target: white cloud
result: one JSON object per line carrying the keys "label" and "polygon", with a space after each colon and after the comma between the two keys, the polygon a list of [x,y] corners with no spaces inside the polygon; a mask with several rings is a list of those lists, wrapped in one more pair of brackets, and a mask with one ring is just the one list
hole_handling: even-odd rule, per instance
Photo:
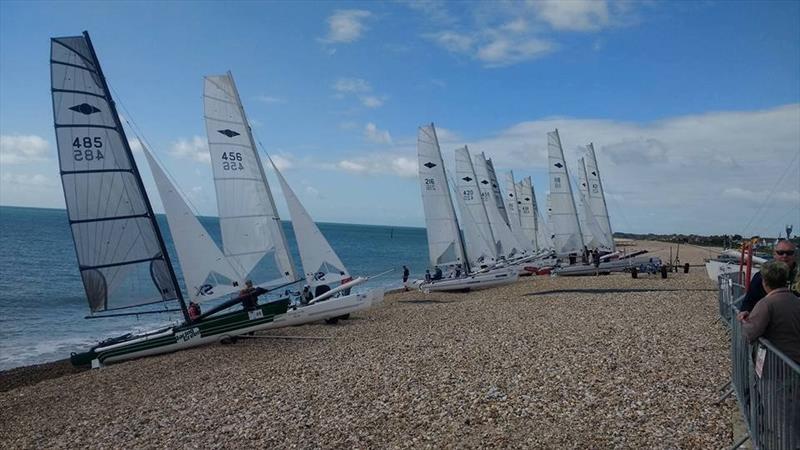
{"label": "white cloud", "polygon": [[187,159],[203,163],[210,163],[210,156],[205,138],[199,136],[195,136],[190,139],[186,139],[182,138],[172,144],[170,151],[170,154],[178,158]]}
{"label": "white cloud", "polygon": [[293,158],[287,155],[279,155],[275,154],[270,156],[276,167],[282,172],[286,170],[294,167]]}
{"label": "white cloud", "polygon": [[467,53],[471,51],[475,42],[475,41],[471,36],[464,33],[460,33],[453,31],[443,31],[424,35],[446,50],[458,53]]}
{"label": "white cloud", "polygon": [[308,185],[310,186],[305,186],[305,193],[309,196],[315,198],[321,198],[321,196],[320,191],[312,186]]}
{"label": "white cloud", "polygon": [[546,41],[529,37],[525,37],[522,39],[511,39],[503,37],[498,37],[477,49],[477,59],[483,61],[487,67],[497,67],[510,65],[534,59],[542,55],[549,53],[553,48],[553,44]]}
{"label": "white cloud", "polygon": [[594,31],[608,26],[611,22],[609,6],[606,0],[538,0],[530,2],[538,12],[540,18],[557,30],[582,31]]}
{"label": "white cloud", "polygon": [[387,131],[378,129],[374,123],[366,123],[364,130],[364,136],[367,141],[375,143],[384,144],[392,144],[392,139],[390,133]]}
{"label": "white cloud", "polygon": [[418,172],[417,160],[413,157],[403,155],[391,154],[373,154],[366,156],[338,161],[335,165],[336,169],[357,174],[370,175],[384,175],[388,174],[408,178],[415,178]]}
{"label": "white cloud", "polygon": [[45,161],[49,159],[49,143],[44,139],[35,135],[2,135],[0,138],[0,164],[20,164]]}
{"label": "white cloud", "polygon": [[332,88],[339,93],[343,94],[360,93],[365,93],[370,92],[372,88],[366,80],[358,78],[338,78]]}
{"label": "white cloud", "polygon": [[40,174],[4,174],[2,177],[3,184],[12,184],[18,186],[24,186],[30,188],[51,188],[59,186],[58,176],[54,175],[50,177]]}
{"label": "white cloud", "polygon": [[362,105],[368,108],[377,108],[384,104],[386,97],[372,94],[372,88],[366,80],[359,78],[341,78],[336,80],[332,87],[336,93],[334,97],[342,99],[348,96],[353,96],[357,98]]}
{"label": "white cloud", "polygon": [[800,191],[796,190],[788,191],[780,191],[774,192],[766,190],[755,191],[737,187],[723,189],[722,194],[724,198],[735,200],[742,200],[754,204],[759,204],[765,202],[783,204],[787,206],[796,205],[800,206]]}
{"label": "white cloud", "polygon": [[376,108],[382,106],[384,102],[384,100],[380,98],[373,96],[363,96],[359,98],[361,102],[365,107],[372,108]]}
{"label": "white cloud", "polygon": [[363,10],[337,10],[327,20],[329,29],[326,37],[322,42],[331,43],[350,43],[358,40],[367,29],[365,22],[373,15],[369,11]]}
{"label": "white cloud", "polygon": [[[454,54],[465,55],[487,67],[501,67],[531,61],[558,50],[557,36],[552,30],[563,32],[596,32],[603,29],[635,23],[635,9],[643,6],[626,2],[609,2],[605,0],[530,0],[525,2],[459,3],[459,16],[446,12],[447,3],[436,3],[435,7],[406,3],[410,8],[423,13],[422,17],[430,23],[429,27],[436,30],[422,33],[423,37],[433,42],[443,49]],[[429,9],[436,9],[438,17],[448,17],[447,21],[438,20],[426,14]],[[595,50],[599,49],[597,40],[594,45]]]}

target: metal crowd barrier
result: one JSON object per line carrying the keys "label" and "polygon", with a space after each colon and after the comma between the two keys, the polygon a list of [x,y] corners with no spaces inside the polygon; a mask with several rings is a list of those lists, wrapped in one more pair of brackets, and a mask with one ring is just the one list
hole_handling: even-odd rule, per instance
{"label": "metal crowd barrier", "polygon": [[751,346],[744,335],[741,325],[736,319],[739,304],[743,296],[743,287],[733,282],[733,278],[724,274],[719,280],[720,290],[719,297],[721,318],[731,329],[731,390],[724,398],[731,393],[735,394],[748,433],[739,439],[731,449],[737,448],[750,438],[755,449],[772,450],[800,450],[800,365],[789,358],[763,337]]}

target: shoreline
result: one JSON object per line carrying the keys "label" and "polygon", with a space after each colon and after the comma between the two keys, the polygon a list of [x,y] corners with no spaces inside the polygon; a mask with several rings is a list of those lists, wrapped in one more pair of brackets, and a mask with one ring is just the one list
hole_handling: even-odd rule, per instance
{"label": "shoreline", "polygon": [[[212,345],[110,365],[102,369],[43,377],[0,394],[0,431],[8,447],[61,447],[79,441],[90,447],[121,441],[132,447],[164,446],[291,447],[460,447],[633,448],[713,448],[733,439],[734,400],[718,402],[718,387],[731,376],[726,331],[717,323],[718,309],[715,287],[702,268],[692,269],[689,274],[671,273],[667,279],[643,274],[636,280],[627,274],[581,277],[527,277],[511,285],[467,293],[400,292],[388,295],[383,303],[334,326],[318,324],[267,331],[233,345]],[[15,370],[56,373],[62,361]],[[696,260],[684,255],[685,262],[701,263],[704,251],[695,251]]]}

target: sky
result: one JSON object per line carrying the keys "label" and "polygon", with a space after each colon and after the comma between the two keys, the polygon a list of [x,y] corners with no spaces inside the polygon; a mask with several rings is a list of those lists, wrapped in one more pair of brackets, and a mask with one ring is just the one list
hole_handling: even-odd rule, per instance
{"label": "sky", "polygon": [[[89,32],[121,115],[135,126],[200,215],[216,215],[217,209],[203,120],[202,76],[232,72],[257,140],[274,159],[314,219],[325,222],[425,226],[417,171],[416,136],[419,125],[435,122],[446,164],[452,167],[453,149],[465,145],[492,158],[499,172],[513,170],[516,177],[532,176],[539,199],[547,193],[546,132],[558,128],[571,169],[587,143],[594,143],[615,232],[776,235],[789,223],[800,231],[800,1],[677,2],[596,0],[457,2],[421,1],[361,2],[20,2],[0,1],[0,205],[63,208],[49,90],[49,38]],[[161,208],[157,192],[133,133],[128,132],[155,209]],[[277,181],[269,174],[281,217],[289,218]]]}

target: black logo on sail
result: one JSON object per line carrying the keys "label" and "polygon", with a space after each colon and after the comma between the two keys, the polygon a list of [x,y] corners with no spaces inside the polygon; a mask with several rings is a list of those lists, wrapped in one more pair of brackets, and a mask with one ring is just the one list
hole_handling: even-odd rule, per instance
{"label": "black logo on sail", "polygon": [[83,104],[73,106],[69,108],[70,110],[81,113],[85,115],[90,115],[94,113],[100,112],[102,111],[94,106],[87,103],[81,103]]}
{"label": "black logo on sail", "polygon": [[437,165],[431,162],[428,162],[424,164],[424,166],[430,169],[431,169]]}
{"label": "black logo on sail", "polygon": [[467,176],[461,179],[467,182],[473,181],[472,180],[472,178]]}
{"label": "black logo on sail", "polygon": [[486,185],[490,183],[486,180],[482,180],[481,183],[482,184]]}
{"label": "black logo on sail", "polygon": [[564,166],[559,162],[558,162],[554,165],[559,168],[563,168]]}
{"label": "black logo on sail", "polygon": [[234,131],[229,129],[224,129],[226,130],[218,130],[218,132],[230,138],[240,135],[240,133]]}

